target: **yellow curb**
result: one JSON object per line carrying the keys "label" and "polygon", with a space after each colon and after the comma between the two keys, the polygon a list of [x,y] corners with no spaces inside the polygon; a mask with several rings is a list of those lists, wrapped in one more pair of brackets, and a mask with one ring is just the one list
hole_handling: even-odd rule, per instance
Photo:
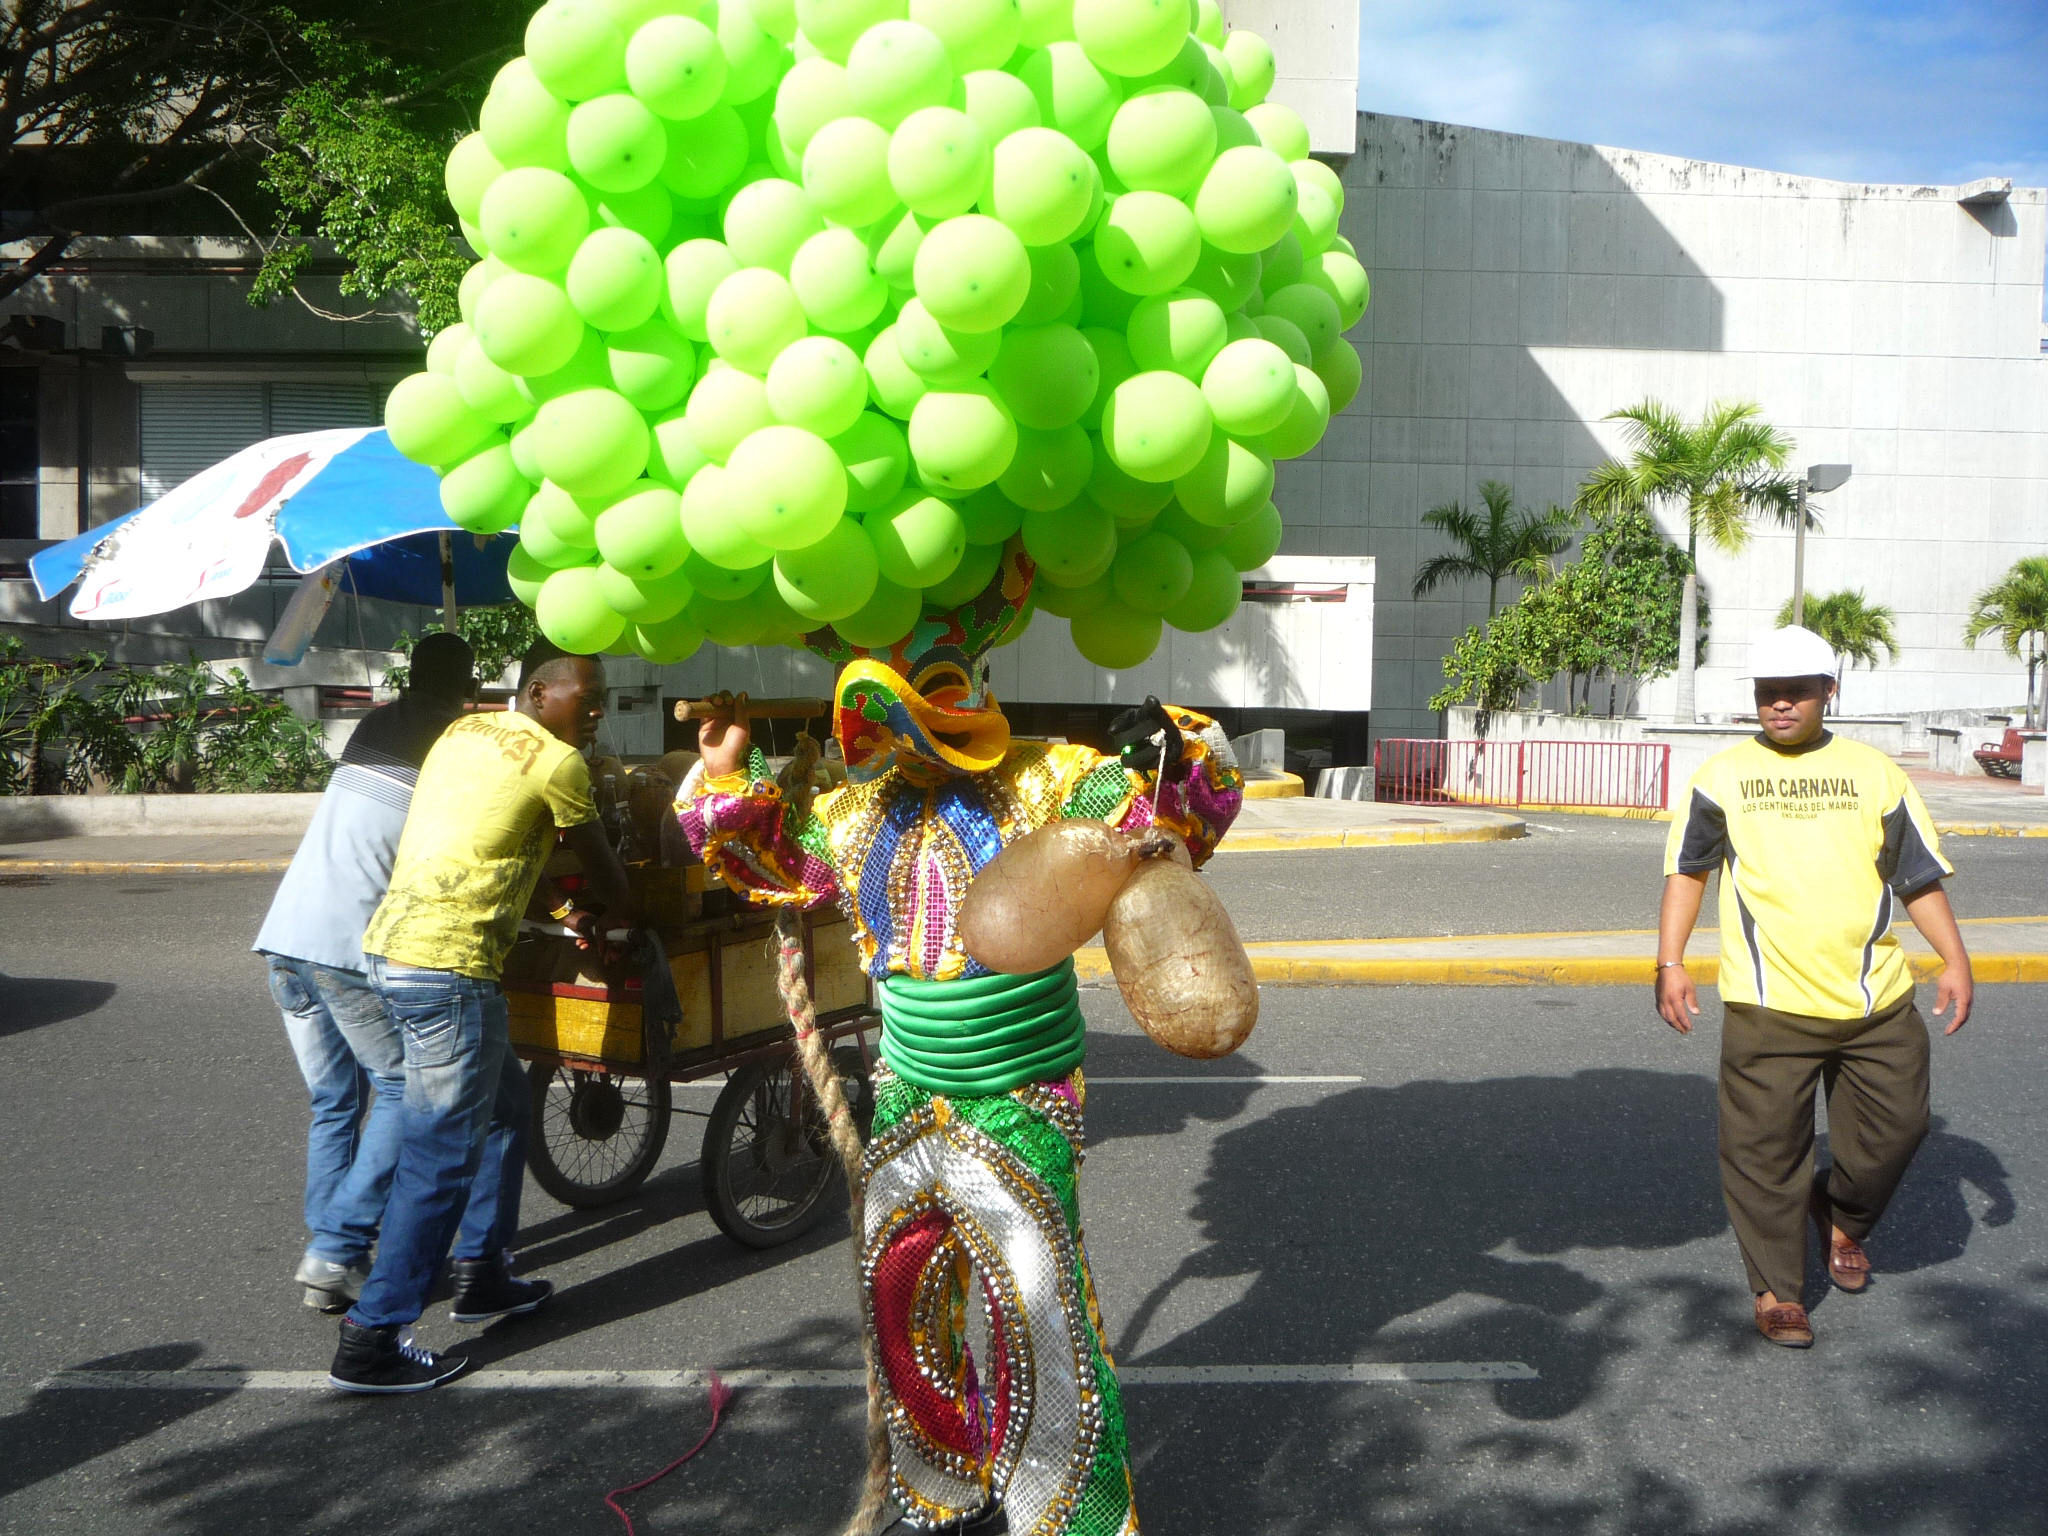
{"label": "yellow curb", "polygon": [[2048,825],[2019,825],[2007,823],[1948,823],[1936,822],[1936,831],[1941,836],[1985,837],[2048,838]]}
{"label": "yellow curb", "polygon": [[291,863],[289,858],[167,862],[40,859],[7,859],[0,856],[0,876],[12,873],[83,875],[203,874],[230,873],[283,873]]}
{"label": "yellow curb", "polygon": [[1305,793],[1305,782],[1299,775],[1284,772],[1278,775],[1246,780],[1243,792],[1245,799],[1271,799],[1303,797]]}
{"label": "yellow curb", "polygon": [[1280,830],[1272,832],[1228,833],[1216,851],[1220,853],[1316,850],[1443,843],[1474,843],[1519,839],[1527,836],[1527,827],[1518,821],[1506,825],[1364,828],[1348,829],[1340,833]]}

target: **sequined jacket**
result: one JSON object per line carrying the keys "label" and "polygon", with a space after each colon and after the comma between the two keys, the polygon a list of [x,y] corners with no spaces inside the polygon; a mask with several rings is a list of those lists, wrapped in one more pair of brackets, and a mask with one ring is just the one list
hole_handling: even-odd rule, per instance
{"label": "sequined jacket", "polygon": [[[1130,831],[1154,825],[1155,776],[1083,746],[1013,740],[1000,766],[983,773],[924,777],[894,769],[818,796],[807,816],[787,804],[757,749],[747,771],[686,782],[675,809],[690,844],[727,884],[759,903],[812,907],[836,900],[845,911],[869,974],[943,980],[986,973],[960,945],[955,920],[968,883],[1005,845],[1056,819],[1084,816]],[[1243,782],[1226,737],[1208,717],[1175,708],[1184,754],[1158,794],[1157,824],[1182,836],[1198,866],[1210,855],[1241,807]]]}

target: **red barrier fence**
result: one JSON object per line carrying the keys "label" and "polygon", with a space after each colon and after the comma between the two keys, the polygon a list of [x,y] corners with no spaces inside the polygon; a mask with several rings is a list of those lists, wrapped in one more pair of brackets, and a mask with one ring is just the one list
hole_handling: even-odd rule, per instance
{"label": "red barrier fence", "polygon": [[1383,738],[1375,748],[1375,797],[1381,802],[1660,810],[1669,807],[1670,746],[1636,742],[1434,740]]}

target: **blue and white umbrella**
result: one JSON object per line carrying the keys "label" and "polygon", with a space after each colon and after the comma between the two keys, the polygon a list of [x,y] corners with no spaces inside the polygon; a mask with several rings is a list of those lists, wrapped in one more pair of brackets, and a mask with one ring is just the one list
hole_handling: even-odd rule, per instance
{"label": "blue and white umbrella", "polygon": [[[275,538],[293,569],[314,574],[345,560],[349,566],[328,572],[329,584],[349,584],[360,594],[435,604],[443,597],[438,534],[461,532],[442,509],[436,472],[400,456],[382,427],[327,430],[266,439],[212,466],[146,506],[36,554],[30,571],[45,601],[77,581],[69,613],[93,621],[133,619],[240,592],[262,576]],[[452,540],[457,601],[468,606],[510,600],[503,569],[511,538],[479,541],[466,533]]]}

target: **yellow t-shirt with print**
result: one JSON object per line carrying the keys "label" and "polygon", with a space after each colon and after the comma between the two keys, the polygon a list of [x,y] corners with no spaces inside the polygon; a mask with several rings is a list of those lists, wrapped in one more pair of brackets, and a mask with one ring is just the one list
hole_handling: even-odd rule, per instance
{"label": "yellow t-shirt with print", "polygon": [[555,830],[594,821],[598,815],[587,765],[577,751],[527,715],[511,710],[467,715],[449,727],[434,745],[420,770],[386,894],[366,927],[362,949],[391,963],[497,979],[550,851]]}
{"label": "yellow t-shirt with print", "polygon": [[1867,1018],[1910,993],[1913,978],[1892,927],[1903,901],[1954,870],[1941,854],[1937,834],[1918,793],[1896,763],[1871,747],[1826,732],[1803,748],[1784,750],[1759,736],[1714,756],[1700,767],[1669,830],[1665,874],[1721,872],[1719,989],[1723,1000],[1824,1019]]}

